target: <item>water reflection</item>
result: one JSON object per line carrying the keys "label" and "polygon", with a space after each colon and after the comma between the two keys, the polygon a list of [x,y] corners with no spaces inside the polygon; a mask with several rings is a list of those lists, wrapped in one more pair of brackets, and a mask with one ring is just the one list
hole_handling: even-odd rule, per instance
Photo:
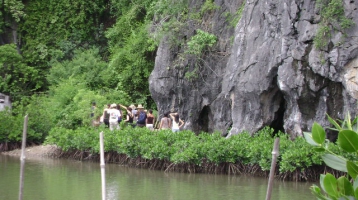
{"label": "water reflection", "polygon": [[[107,199],[114,200],[144,199],[163,200],[192,200],[214,200],[223,199],[227,200],[248,199],[265,199],[268,179],[245,176],[211,175],[203,174],[165,173],[162,171],[155,171],[143,169],[135,169],[113,164],[106,164],[106,187]],[[25,168],[24,199],[63,200],[63,199],[70,200],[96,200],[101,199],[101,180],[100,167],[99,163],[83,162],[69,160],[38,158],[27,158]],[[6,156],[0,154],[0,171],[1,175],[0,184],[0,199],[17,199],[18,195],[20,164],[19,158]],[[302,183],[275,181],[271,199],[288,199],[292,200],[311,199],[315,198],[310,193],[309,188],[312,183]]]}

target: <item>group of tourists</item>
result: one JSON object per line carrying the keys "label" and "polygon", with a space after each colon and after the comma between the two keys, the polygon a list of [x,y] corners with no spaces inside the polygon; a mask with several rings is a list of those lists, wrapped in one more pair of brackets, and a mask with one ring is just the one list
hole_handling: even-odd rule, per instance
{"label": "group of tourists", "polygon": [[[133,104],[127,107],[120,104],[111,104],[105,105],[103,113],[100,119],[100,122],[104,123],[106,127],[107,127],[111,130],[120,129],[119,125],[122,120],[132,127],[146,127],[151,130],[155,130],[155,124],[156,120],[151,109],[147,110],[146,111],[140,103],[137,107]],[[180,119],[178,113],[171,113],[169,112],[164,114],[164,116],[161,120],[158,129],[162,130],[167,129],[172,129],[173,132],[177,132],[184,125],[184,121]],[[121,108],[126,111],[125,117],[122,112]]]}

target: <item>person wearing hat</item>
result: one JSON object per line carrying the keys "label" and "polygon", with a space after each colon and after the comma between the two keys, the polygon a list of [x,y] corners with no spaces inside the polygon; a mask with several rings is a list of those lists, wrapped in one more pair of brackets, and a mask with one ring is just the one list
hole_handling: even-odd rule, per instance
{"label": "person wearing hat", "polygon": [[137,126],[140,127],[144,127],[146,126],[146,122],[147,116],[145,112],[144,113],[144,108],[140,103],[137,108],[138,109],[138,113]]}
{"label": "person wearing hat", "polygon": [[132,103],[129,107],[132,109],[133,121],[134,124],[136,124],[138,116],[137,109],[136,111],[136,106],[133,104]]}
{"label": "person wearing hat", "polygon": [[117,109],[117,105],[115,104],[111,104],[109,111],[108,109],[109,117],[109,127],[111,131],[115,129],[120,129],[120,127],[118,123],[118,118],[121,117],[121,114],[119,110]]}

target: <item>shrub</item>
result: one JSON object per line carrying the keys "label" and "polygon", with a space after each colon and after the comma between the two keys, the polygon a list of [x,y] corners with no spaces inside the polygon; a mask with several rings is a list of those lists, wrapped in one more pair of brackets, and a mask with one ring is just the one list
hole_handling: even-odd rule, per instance
{"label": "shrub", "polygon": [[311,186],[312,193],[319,199],[358,199],[358,167],[357,163],[358,149],[358,126],[357,122],[358,118],[355,118],[352,124],[350,116],[348,113],[341,126],[334,120],[328,116],[328,120],[333,124],[338,133],[337,143],[339,147],[338,152],[336,147],[333,151],[332,146],[328,140],[326,140],[326,134],[324,129],[318,124],[314,123],[312,127],[312,133],[305,133],[305,137],[307,142],[315,147],[317,151],[326,153],[322,157],[324,162],[330,167],[342,172],[347,172],[349,176],[340,176],[338,179],[329,173],[320,175],[320,184],[321,188],[316,185]]}

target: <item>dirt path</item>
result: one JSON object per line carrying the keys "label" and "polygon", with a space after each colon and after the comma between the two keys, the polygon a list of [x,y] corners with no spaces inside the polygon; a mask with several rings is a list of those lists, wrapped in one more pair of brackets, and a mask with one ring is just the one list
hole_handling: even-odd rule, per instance
{"label": "dirt path", "polygon": [[[41,146],[37,146],[27,147],[25,153],[25,157],[55,157],[57,152],[60,150],[54,145],[39,145]],[[16,149],[11,151],[5,152],[1,152],[1,154],[15,156],[21,156],[21,149]]]}

